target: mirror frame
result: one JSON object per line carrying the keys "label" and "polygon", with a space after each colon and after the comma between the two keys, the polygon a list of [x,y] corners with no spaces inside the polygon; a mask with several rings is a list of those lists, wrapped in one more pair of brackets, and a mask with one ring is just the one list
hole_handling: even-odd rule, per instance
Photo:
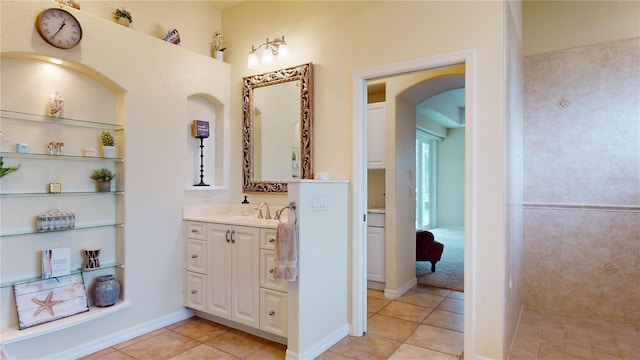
{"label": "mirror frame", "polygon": [[300,179],[313,179],[312,161],[313,143],[312,139],[313,117],[313,64],[310,62],[305,64],[256,75],[243,77],[243,139],[242,143],[243,153],[243,193],[253,192],[286,193],[288,189],[287,182],[282,180],[254,180],[254,115],[252,110],[254,102],[254,89],[297,80],[301,81],[300,93]]}

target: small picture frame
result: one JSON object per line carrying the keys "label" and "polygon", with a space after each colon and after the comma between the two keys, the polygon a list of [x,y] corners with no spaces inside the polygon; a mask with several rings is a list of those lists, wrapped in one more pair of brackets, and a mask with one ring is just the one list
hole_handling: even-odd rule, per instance
{"label": "small picture frame", "polygon": [[16,146],[16,153],[20,153],[25,154],[29,152],[28,145],[28,144],[21,143],[17,143]]}
{"label": "small picture frame", "polygon": [[51,193],[60,193],[61,191],[61,183],[49,183],[48,186],[48,192]]}

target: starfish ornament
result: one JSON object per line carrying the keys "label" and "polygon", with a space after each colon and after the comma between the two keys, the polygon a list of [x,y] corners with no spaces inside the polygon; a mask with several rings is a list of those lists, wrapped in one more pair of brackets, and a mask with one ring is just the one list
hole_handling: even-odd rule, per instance
{"label": "starfish ornament", "polygon": [[53,292],[52,290],[46,297],[44,300],[40,300],[35,298],[32,298],[32,302],[36,304],[40,305],[33,315],[34,317],[38,315],[43,311],[45,310],[52,316],[56,315],[55,314],[53,310],[53,306],[55,305],[64,302],[61,300],[52,300]]}

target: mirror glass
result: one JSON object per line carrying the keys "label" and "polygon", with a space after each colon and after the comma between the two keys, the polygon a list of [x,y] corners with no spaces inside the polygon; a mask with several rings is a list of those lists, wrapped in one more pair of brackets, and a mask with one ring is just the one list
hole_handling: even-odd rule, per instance
{"label": "mirror glass", "polygon": [[243,116],[243,192],[287,192],[287,181],[298,178],[305,179],[313,178],[312,169],[312,63],[302,65],[258,75],[243,78]]}

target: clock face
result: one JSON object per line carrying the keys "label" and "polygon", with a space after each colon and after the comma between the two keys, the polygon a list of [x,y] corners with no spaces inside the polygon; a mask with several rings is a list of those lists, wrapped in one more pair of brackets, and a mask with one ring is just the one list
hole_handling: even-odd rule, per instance
{"label": "clock face", "polygon": [[58,48],[65,49],[69,49],[77,45],[82,38],[82,30],[79,22],[72,14],[65,10],[57,8],[51,8],[43,11],[39,14],[36,20],[36,27],[41,37],[49,44]]}

